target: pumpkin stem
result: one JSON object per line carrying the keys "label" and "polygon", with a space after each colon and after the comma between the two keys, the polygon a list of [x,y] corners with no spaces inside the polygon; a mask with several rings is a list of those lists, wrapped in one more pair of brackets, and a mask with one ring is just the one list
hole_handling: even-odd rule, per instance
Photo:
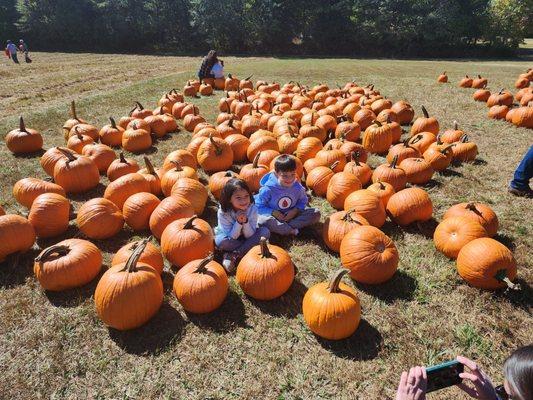
{"label": "pumpkin stem", "polygon": [[458,130],[458,123],[455,119],[453,122],[453,124],[454,130]]}
{"label": "pumpkin stem", "polygon": [[378,179],[377,183],[379,184],[380,188],[380,190],[385,190],[386,187],[385,186],[380,179],[379,181]]}
{"label": "pumpkin stem", "polygon": [[521,286],[518,284],[513,283],[507,276],[507,270],[505,269],[500,269],[502,270],[498,270],[494,276],[495,279],[506,284],[507,285],[507,289],[514,290],[520,290]]}
{"label": "pumpkin stem", "polygon": [[477,208],[474,202],[470,202],[464,207],[467,209],[471,211],[480,216],[482,216],[482,214]]}
{"label": "pumpkin stem", "polygon": [[328,291],[331,293],[336,293],[340,292],[339,286],[342,279],[344,275],[351,271],[347,270],[349,269],[341,268],[334,273],[331,278],[328,285]]}
{"label": "pumpkin stem", "polygon": [[460,142],[463,143],[467,143],[468,141],[468,136],[469,135],[465,134],[461,136]]}
{"label": "pumpkin stem", "polygon": [[137,109],[137,105],[135,105],[133,109],[130,110],[128,114],[129,116],[130,117],[131,117],[133,112]]}
{"label": "pumpkin stem", "polygon": [[411,145],[416,143],[420,141],[421,139],[422,141],[423,135],[419,134],[417,134],[417,135],[413,137],[409,140],[409,144]]}
{"label": "pumpkin stem", "polygon": [[193,224],[194,220],[198,218],[198,216],[197,215],[193,215],[185,224],[183,229],[191,229],[193,228]]}
{"label": "pumpkin stem", "polygon": [[131,247],[135,247],[128,259],[124,267],[121,271],[126,271],[130,273],[138,271],[136,267],[139,259],[144,251],[150,238],[145,238],[136,243],[138,244]]}
{"label": "pumpkin stem", "polygon": [[268,247],[268,242],[266,238],[265,237],[261,237],[260,241],[261,255],[262,258],[273,258],[273,256]]}
{"label": "pumpkin stem", "polygon": [[345,212],[345,214],[342,219],[342,221],[352,223],[356,223],[360,225],[363,225],[358,221],[356,220],[351,217],[351,214],[355,212],[355,210],[353,209],[349,209],[349,210]]}
{"label": "pumpkin stem", "polygon": [[147,169],[149,174],[152,175],[156,176],[157,175],[155,171],[154,167],[150,160],[149,161],[148,157],[144,156],[143,158]]}
{"label": "pumpkin stem", "polygon": [[218,144],[214,141],[212,134],[209,134],[209,139],[212,144],[215,148],[215,152],[217,156],[220,156],[222,154],[222,150]]}
{"label": "pumpkin stem", "polygon": [[482,78],[480,74],[478,74],[478,79],[481,79]]}
{"label": "pumpkin stem", "polygon": [[113,129],[117,129],[117,126],[115,121],[114,118],[110,117],[109,116],[110,123],[111,121],[111,126]]}
{"label": "pumpkin stem", "polygon": [[61,153],[67,157],[67,163],[70,162],[75,161],[76,159],[76,158],[73,153],[72,153],[66,149],[65,149],[61,147],[57,147],[57,150],[61,152]]}
{"label": "pumpkin stem", "polygon": [[253,160],[252,167],[254,169],[258,168],[258,163],[261,152],[258,152],[254,158]]}
{"label": "pumpkin stem", "polygon": [[73,118],[74,119],[79,121],[79,120],[77,116],[75,101],[73,99],[71,102],[70,109],[71,115]]}
{"label": "pumpkin stem", "polygon": [[233,123],[233,117],[232,117],[229,119],[228,126],[233,129],[234,128]]}
{"label": "pumpkin stem", "polygon": [[429,118],[429,115],[427,109],[426,110],[425,106],[423,106],[421,107],[425,118]]}
{"label": "pumpkin stem", "polygon": [[359,161],[360,153],[359,151],[353,151],[351,154],[351,158],[355,165],[359,166],[360,165]]}
{"label": "pumpkin stem", "polygon": [[445,72],[444,70],[443,75],[446,75],[446,71]]}
{"label": "pumpkin stem", "polygon": [[396,155],[393,158],[393,159],[390,165],[390,168],[395,169],[397,165],[398,159],[398,157],[400,156]]}
{"label": "pumpkin stem", "polygon": [[212,261],[213,261],[214,256],[212,252],[210,252],[199,264],[196,268],[194,272],[197,273],[207,273],[208,271],[209,270],[205,267]]}
{"label": "pumpkin stem", "polygon": [[333,162],[330,166],[329,168],[332,170],[333,170],[338,166],[340,161],[336,160],[338,161]]}
{"label": "pumpkin stem", "polygon": [[27,132],[24,121],[22,116],[20,116],[19,121],[19,131],[24,132],[28,133]]}
{"label": "pumpkin stem", "polygon": [[136,101],[135,100],[136,107],[137,109],[141,110],[145,109],[144,108],[140,102]]}
{"label": "pumpkin stem", "polygon": [[122,163],[129,164],[129,163],[126,159],[122,151],[121,153],[120,151],[119,156],[119,162]]}
{"label": "pumpkin stem", "polygon": [[253,77],[253,74],[252,74],[243,80],[248,81]]}
{"label": "pumpkin stem", "polygon": [[172,160],[169,162],[175,166],[175,171],[183,171],[183,169],[180,162],[176,160]]}
{"label": "pumpkin stem", "polygon": [[56,254],[62,257],[69,253],[71,249],[70,248],[69,246],[56,244],[56,245],[51,246],[46,249],[39,255],[33,260],[36,262],[41,262],[39,263],[45,262],[54,254]]}
{"label": "pumpkin stem", "polygon": [[381,127],[382,125],[380,121],[376,120],[375,120],[371,123],[378,125],[378,127]]}
{"label": "pumpkin stem", "polygon": [[442,154],[446,154],[448,152],[453,148],[453,144],[449,144],[449,145],[440,150],[440,151]]}
{"label": "pumpkin stem", "polygon": [[82,134],[79,131],[79,127],[77,125],[74,127],[75,133],[76,135],[79,140],[82,140],[83,138]]}

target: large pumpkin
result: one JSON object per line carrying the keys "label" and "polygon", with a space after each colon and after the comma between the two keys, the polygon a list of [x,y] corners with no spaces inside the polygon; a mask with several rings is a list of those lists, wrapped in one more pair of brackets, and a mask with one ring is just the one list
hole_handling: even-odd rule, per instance
{"label": "large pumpkin", "polygon": [[357,176],[349,172],[343,171],[335,174],[330,179],[327,187],[326,198],[329,203],[336,209],[339,210],[343,209],[345,200],[348,195],[353,192],[361,189],[362,185]]}
{"label": "large pumpkin", "polygon": [[121,210],[126,200],[133,194],[141,192],[150,192],[150,184],[140,173],[129,173],[115,180],[108,185],[104,192],[104,198],[105,198],[111,201]]}
{"label": "large pumpkin", "polygon": [[342,283],[341,278],[349,271],[345,269],[341,269],[334,273],[329,282],[321,282],[309,288],[304,297],[302,306],[303,316],[306,323],[313,333],[323,338],[331,340],[338,340],[346,338],[352,335],[356,330],[360,322],[361,310],[359,299],[355,290],[349,286]]}
{"label": "large pumpkin", "polygon": [[364,147],[368,152],[381,154],[387,152],[392,144],[392,136],[391,127],[387,124],[381,124],[379,121],[375,120],[372,125],[368,126],[365,130],[362,143]]}
{"label": "large pumpkin", "polygon": [[140,168],[138,164],[135,160],[130,158],[126,159],[121,151],[119,158],[111,162],[106,171],[106,174],[110,182],[112,182],[120,177],[130,173],[138,172]]}
{"label": "large pumpkin", "polygon": [[132,195],[126,200],[123,206],[123,214],[125,222],[132,230],[137,231],[145,230],[149,228],[149,223],[151,215],[160,203],[160,201],[153,193],[141,192]]}
{"label": "large pumpkin", "polygon": [[489,237],[493,237],[498,232],[499,224],[497,216],[491,207],[483,203],[477,202],[466,202],[457,204],[449,208],[444,214],[443,219],[451,217],[462,216],[473,220],[481,224],[485,229]]}
{"label": "large pumpkin", "polygon": [[239,172],[239,178],[246,182],[250,190],[254,193],[258,192],[260,187],[260,181],[264,175],[266,175],[269,171],[268,166],[264,165],[259,165],[258,163],[261,152],[258,152],[254,158],[253,163],[244,165]]}
{"label": "large pumpkin", "polygon": [[18,252],[23,253],[29,250],[35,242],[36,236],[35,231],[31,223],[26,219],[18,215],[8,215],[0,216],[0,262],[3,262],[7,256]]}
{"label": "large pumpkin", "polygon": [[397,166],[398,159],[398,155],[395,155],[391,163],[389,164],[382,164],[375,169],[372,175],[372,180],[374,183],[379,181],[389,183],[393,188],[395,192],[402,190],[405,186],[407,182],[407,176],[404,170]]}
{"label": "large pumpkin", "polygon": [[[139,258],[139,262],[149,265],[160,274],[163,272],[164,264],[164,259],[159,249],[148,240],[144,249]],[[128,243],[119,249],[112,258],[111,265],[114,266],[121,263],[125,263],[138,246],[144,245],[144,239],[129,243]]]}
{"label": "large pumpkin", "polygon": [[399,257],[396,247],[391,239],[378,229],[372,226],[361,226],[348,232],[341,243],[340,250],[340,254],[342,265],[350,270],[350,276],[357,281],[366,284],[377,284],[382,283],[390,279],[396,271],[398,265]]}
{"label": "large pumpkin", "polygon": [[56,291],[66,290],[85,285],[94,279],[100,271],[102,264],[102,255],[99,249],[89,241],[80,239],[67,239],[45,249],[35,258],[34,265],[34,272],[38,281],[45,290]]}
{"label": "large pumpkin", "polygon": [[30,208],[35,198],[44,193],[56,193],[66,198],[65,190],[60,186],[54,183],[35,178],[29,178],[24,178],[16,182],[13,188],[13,194],[18,203],[28,208]]}
{"label": "large pumpkin", "polygon": [[115,236],[122,228],[124,224],[124,220],[121,212],[117,206],[110,200],[103,198],[95,198],[88,201],[81,206],[77,213],[77,225],[81,232],[91,239],[106,239]]}
{"label": "large pumpkin", "polygon": [[225,140],[211,136],[209,138],[203,141],[198,150],[197,156],[197,160],[201,167],[208,173],[218,172],[230,168],[233,162],[233,152],[231,147]]}
{"label": "large pumpkin", "polygon": [[289,289],[293,282],[295,273],[292,261],[288,253],[280,247],[268,244],[266,238],[261,238],[260,244],[252,248],[241,260],[238,265],[236,275],[236,279],[244,293],[253,298],[259,300],[272,300],[282,295]]}
{"label": "large pumpkin", "polygon": [[223,267],[213,259],[213,255],[209,255],[203,259],[194,260],[188,263],[176,273],[174,280],[173,287],[174,292],[178,300],[186,311],[194,313],[208,313],[218,309],[227,296],[229,284],[227,275]]}
{"label": "large pumpkin", "polygon": [[471,241],[478,238],[487,236],[486,230],[476,221],[463,217],[450,217],[443,220],[436,228],[433,237],[435,248],[451,259],[455,259],[462,247]]}
{"label": "large pumpkin", "polygon": [[[61,159],[55,164],[54,171],[54,181],[63,188],[68,193],[82,193],[92,189],[98,185],[100,177],[98,169],[95,163],[87,157],[83,156],[75,156],[68,152],[64,152],[65,158]],[[61,147],[57,149],[61,151]]]}
{"label": "large pumpkin", "polygon": [[511,251],[507,247],[495,240],[490,238],[478,238],[465,245],[460,251],[457,258],[457,268],[459,275],[471,285],[479,288],[493,290],[508,287],[514,289],[519,287],[511,281],[515,279],[517,271],[516,262]]}
{"label": "large pumpkin", "polygon": [[366,189],[362,189],[351,193],[346,199],[344,205],[344,210],[352,210],[359,214],[369,222],[369,224],[377,227],[381,227],[385,223],[386,217],[385,209],[379,197],[374,193]]}
{"label": "large pumpkin", "polygon": [[33,226],[35,230],[36,235],[41,238],[47,238],[57,236],[63,233],[67,230],[69,225],[70,203],[68,199],[61,195],[56,193],[45,193],[38,196],[33,202],[29,212],[28,219]]}
{"label": "large pumpkin", "polygon": [[430,117],[425,107],[422,105],[422,111],[424,116],[416,119],[411,128],[410,132],[411,136],[415,136],[417,134],[421,132],[430,132],[436,135],[439,133],[439,124],[435,117]]}
{"label": "large pumpkin", "polygon": [[176,195],[163,199],[151,214],[149,222],[150,230],[156,238],[160,239],[165,229],[170,223],[179,219],[192,217],[194,214],[194,208],[191,203],[190,200],[182,196]]}
{"label": "large pumpkin", "polygon": [[342,240],[349,231],[363,225],[369,225],[367,220],[353,210],[346,211],[339,211],[332,214],[326,218],[323,227],[323,239],[327,247],[331,250],[338,253],[339,251]]}
{"label": "large pumpkin", "polygon": [[387,213],[393,221],[402,226],[408,225],[414,222],[431,220],[433,209],[431,200],[427,192],[420,188],[406,188],[392,195],[387,204]]}
{"label": "large pumpkin", "polygon": [[180,197],[187,199],[191,204],[194,210],[194,214],[200,215],[203,213],[209,195],[207,189],[202,183],[197,180],[189,178],[179,178],[174,184],[171,191],[171,197]]}

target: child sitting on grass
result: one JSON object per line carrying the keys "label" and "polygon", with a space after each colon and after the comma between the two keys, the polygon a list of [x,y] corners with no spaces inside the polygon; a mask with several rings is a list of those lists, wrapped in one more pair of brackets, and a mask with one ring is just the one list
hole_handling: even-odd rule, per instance
{"label": "child sitting on grass", "polygon": [[215,241],[216,247],[224,252],[222,264],[228,274],[232,273],[235,269],[236,261],[241,258],[253,247],[259,244],[261,237],[269,238],[270,234],[269,230],[265,227],[258,227],[257,221],[258,217],[257,207],[253,203],[254,199],[248,186],[244,181],[234,178],[227,182],[222,190],[220,200],[220,206],[217,214],[218,224],[215,230]]}
{"label": "child sitting on grass", "polygon": [[320,218],[320,212],[313,208],[306,208],[308,202],[308,198],[305,189],[297,179],[295,159],[289,155],[282,155],[276,159],[274,167],[275,171],[267,174],[260,180],[261,188],[255,198],[259,214],[258,220],[260,226],[266,226],[271,232],[283,235],[298,235],[300,229],[315,224]]}

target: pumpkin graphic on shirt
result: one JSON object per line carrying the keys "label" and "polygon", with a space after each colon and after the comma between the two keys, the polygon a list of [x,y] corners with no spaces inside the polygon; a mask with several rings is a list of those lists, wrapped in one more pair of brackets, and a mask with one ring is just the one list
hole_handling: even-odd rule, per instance
{"label": "pumpkin graphic on shirt", "polygon": [[291,198],[287,196],[282,196],[278,201],[278,207],[281,209],[287,209],[291,207],[292,205],[292,200]]}

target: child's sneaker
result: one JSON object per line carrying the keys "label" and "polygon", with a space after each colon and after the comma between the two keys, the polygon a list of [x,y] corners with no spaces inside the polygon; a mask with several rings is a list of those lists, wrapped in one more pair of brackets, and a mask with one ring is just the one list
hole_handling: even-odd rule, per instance
{"label": "child's sneaker", "polygon": [[229,275],[234,273],[236,268],[236,263],[238,255],[234,252],[228,252],[224,254],[222,264],[227,274]]}

